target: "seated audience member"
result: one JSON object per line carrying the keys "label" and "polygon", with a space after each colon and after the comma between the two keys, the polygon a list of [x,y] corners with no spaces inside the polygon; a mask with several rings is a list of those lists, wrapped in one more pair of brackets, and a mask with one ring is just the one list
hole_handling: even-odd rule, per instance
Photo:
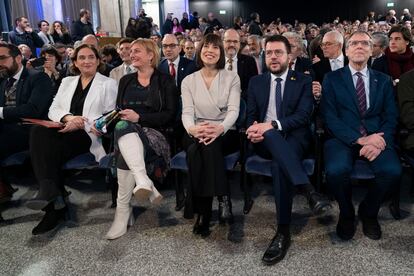
{"label": "seated audience member", "polygon": [[404,73],[414,69],[414,54],[410,47],[412,40],[410,30],[404,27],[398,25],[392,27],[388,33],[389,39],[389,47],[385,49],[385,55],[375,60],[372,66],[373,69],[380,71],[391,76],[395,84],[398,82],[397,79]]}
{"label": "seated audience member", "polygon": [[27,45],[30,49],[33,55],[36,55],[36,48],[41,48],[44,44],[43,40],[39,37],[37,33],[33,31],[27,18],[22,16],[15,20],[16,27],[13,31],[9,32],[9,42],[17,46],[23,44]]}
{"label": "seated audience member", "polygon": [[312,90],[312,79],[308,76],[288,69],[289,63],[290,45],[288,40],[279,34],[266,38],[265,47],[265,60],[268,72],[254,77],[250,81],[248,90],[247,113],[247,138],[252,142],[255,153],[264,158],[272,160],[272,176],[274,195],[277,212],[277,232],[262,258],[263,263],[267,265],[275,264],[283,259],[290,245],[290,229],[294,191],[294,186],[303,190],[312,211],[316,214],[325,212],[330,206],[328,202],[315,192],[302,166],[301,162],[308,152],[312,139],[310,128],[310,120],[313,107]]}
{"label": "seated audience member", "polygon": [[120,79],[125,75],[136,72],[136,68],[131,64],[131,59],[130,55],[131,51],[131,43],[134,41],[130,38],[123,38],[117,43],[118,51],[120,57],[123,63],[117,67],[111,70],[109,77],[113,78],[114,79],[119,83]]}
{"label": "seated audience member", "polygon": [[240,48],[240,37],[238,32],[233,29],[228,29],[224,34],[223,39],[224,51],[225,49],[226,63],[225,68],[230,71],[234,71],[239,75],[241,83],[241,97],[245,99],[247,98],[247,90],[250,79],[254,76],[258,74],[256,63],[253,57],[243,54],[239,52]]}
{"label": "seated audience member", "polygon": [[173,18],[172,23],[173,21],[173,26],[172,33],[174,34],[178,32],[183,33],[181,32],[185,32],[184,31],[178,19],[179,18]]}
{"label": "seated audience member", "polygon": [[[34,70],[28,70],[22,64],[22,56],[20,51],[14,44],[0,43],[0,161],[15,153],[27,150],[29,149],[29,140],[30,126],[20,124],[21,118],[42,118],[46,117],[47,111],[52,100],[52,94],[51,81],[45,73]],[[0,171],[0,202],[8,201],[11,198],[13,190]]]}
{"label": "seated audience member", "polygon": [[44,65],[34,68],[44,72],[48,75],[52,82],[53,95],[56,95],[57,92],[65,73],[64,70],[58,68],[62,58],[61,56],[55,48],[55,46],[47,45],[41,48],[40,57],[45,58]]}
{"label": "seated audience member", "polygon": [[400,80],[398,84],[397,90],[398,94],[397,96],[399,105],[400,115],[400,120],[404,128],[408,129],[408,135],[404,138],[402,142],[402,146],[407,153],[414,159],[414,95],[414,70],[405,73],[400,76]]}
{"label": "seated audience member", "polygon": [[[162,51],[164,55],[165,59],[161,61],[158,67],[159,70],[164,73],[172,76],[178,88],[179,94],[181,94],[181,84],[183,79],[190,74],[197,70],[195,61],[193,61],[179,55],[180,49],[176,36],[172,34],[166,34],[162,41]],[[181,210],[184,206],[185,202],[185,197],[184,188],[182,183],[176,183],[176,209],[177,211]],[[181,141],[184,131],[181,122],[177,121],[174,127],[174,137],[177,141]]]}
{"label": "seated audience member", "polygon": [[39,30],[38,35],[43,41],[44,43],[44,45],[53,44],[54,44],[54,42],[53,38],[49,33],[49,24],[46,20],[42,20],[38,22],[38,26]]}
{"label": "seated audience member", "polygon": [[238,133],[235,129],[235,123],[239,115],[240,95],[240,79],[236,72],[225,70],[225,56],[223,44],[219,36],[212,34],[208,34],[204,38],[197,52],[197,64],[200,70],[186,77],[182,84],[182,122],[187,133],[183,138],[183,146],[186,150],[190,184],[186,199],[185,214],[190,216],[193,212],[198,215],[192,233],[206,237],[211,233],[209,227],[212,214],[212,202],[214,196],[221,196],[224,201],[230,196],[230,188],[226,174],[224,156],[237,151],[239,147]]}
{"label": "seated audience member", "polygon": [[383,56],[386,48],[387,48],[389,44],[389,40],[386,34],[385,34],[381,32],[376,32],[372,34],[373,46],[373,48],[371,60],[371,64],[369,64],[367,65],[372,66],[375,60]]}
{"label": "seated audience member", "polygon": [[184,57],[190,60],[194,60],[195,58],[195,54],[196,50],[195,49],[194,42],[192,40],[186,39],[184,45],[183,49],[184,51]]}
{"label": "seated audience member", "polygon": [[28,46],[24,44],[20,44],[18,47],[18,48],[20,51],[23,58],[23,62],[21,62],[25,65],[27,62],[29,60],[35,57],[33,55],[31,50]]}
{"label": "seated audience member", "polygon": [[45,214],[40,222],[32,231],[33,236],[44,233],[55,228],[65,217],[67,210],[65,199],[65,190],[63,185],[61,169],[64,163],[78,155],[89,152],[93,154],[97,162],[106,154],[99,137],[101,134],[94,128],[94,120],[115,108],[115,104],[117,89],[116,81],[106,77],[97,72],[99,67],[103,66],[98,51],[92,46],[84,44],[75,49],[72,59],[73,71],[79,75],[64,78],[49,110],[49,119],[55,122],[63,123],[63,129],[49,128],[37,126],[32,129],[30,140],[30,152],[34,174],[39,184],[39,191],[35,197],[27,202],[27,207],[36,210],[44,210]]}
{"label": "seated audience member", "polygon": [[312,62],[309,58],[302,57],[304,50],[303,39],[299,34],[292,32],[286,32],[282,35],[287,38],[291,47],[291,60],[289,64],[289,69],[302,73],[309,75],[314,79],[315,75],[312,66]]}
{"label": "seated audience member", "polygon": [[103,46],[103,48],[101,50],[102,61],[111,65],[114,67],[116,67],[122,64],[122,61],[119,55],[115,46],[111,44],[110,44]]}
{"label": "seated audience member", "polygon": [[401,167],[399,159],[394,147],[394,136],[397,123],[398,112],[396,107],[391,80],[388,76],[367,67],[368,60],[372,53],[372,38],[367,32],[355,31],[348,39],[346,43],[346,54],[349,59],[349,65],[326,75],[323,84],[324,93],[321,104],[321,111],[329,136],[325,143],[324,148],[325,171],[328,185],[338,203],[340,211],[336,232],[339,237],[344,240],[352,239],[356,231],[355,212],[352,200],[352,185],[350,177],[355,159],[361,159],[366,161],[375,175],[375,179],[358,208],[358,217],[362,222],[363,232],[368,238],[376,240],[381,239],[381,228],[378,222],[378,212],[385,197],[392,187],[399,184],[401,173]]}
{"label": "seated audience member", "polygon": [[58,21],[54,21],[52,25],[52,27],[49,32],[53,39],[54,43],[60,43],[66,45],[70,44],[72,43],[72,39],[67,29],[63,23],[64,22]]}
{"label": "seated audience member", "polygon": [[[160,132],[161,128],[171,126],[177,115],[178,92],[173,79],[168,75],[162,73],[156,69],[159,61],[159,56],[156,44],[151,39],[137,39],[131,43],[131,55],[132,65],[137,69],[136,73],[126,75],[120,80],[117,99],[117,106],[121,108],[121,121],[115,126],[115,146],[118,154],[117,159],[118,192],[116,212],[113,223],[105,237],[110,240],[118,238],[125,234],[133,219],[133,214],[130,201],[133,191],[140,203],[149,199],[151,203],[158,204],[162,198],[149,176],[160,173],[165,176],[170,157],[170,151],[168,143],[164,135]],[[165,166],[158,166],[160,160]]]}
{"label": "seated audience member", "polygon": [[266,68],[262,51],[260,37],[257,35],[250,35],[247,40],[248,46],[249,46],[250,56],[251,56],[255,59],[257,67],[258,73],[260,74],[267,69],[264,68]]}

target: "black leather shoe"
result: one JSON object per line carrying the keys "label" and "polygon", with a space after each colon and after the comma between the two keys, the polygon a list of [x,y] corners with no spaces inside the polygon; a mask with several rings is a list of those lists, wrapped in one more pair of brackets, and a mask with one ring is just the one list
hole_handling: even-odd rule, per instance
{"label": "black leather shoe", "polygon": [[361,221],[362,221],[363,231],[364,235],[373,240],[379,240],[381,237],[382,233],[381,228],[377,219],[378,218],[370,218],[365,216],[361,210],[361,208],[359,208],[358,212],[358,216]]}
{"label": "black leather shoe", "polygon": [[277,232],[266,251],[265,252],[262,258],[262,262],[266,265],[271,265],[275,264],[280,261],[284,258],[290,245],[291,239],[290,240],[290,235],[284,235],[279,232]]}
{"label": "black leather shoe", "polygon": [[392,201],[389,205],[389,210],[391,214],[395,220],[400,220],[402,217],[399,206],[395,206],[397,205],[393,202]]}
{"label": "black leather shoe", "polygon": [[232,224],[234,222],[234,218],[232,212],[232,203],[230,198],[226,196],[223,196],[219,202],[219,223],[221,224],[225,224],[227,220],[228,224]]}
{"label": "black leather shoe", "polygon": [[34,228],[33,227],[32,234],[34,235],[38,235],[43,234],[50,231],[54,229],[61,223],[65,220],[65,215],[67,211],[67,207],[57,210],[55,210],[54,205],[54,203],[50,203],[45,209],[46,212],[44,216],[38,225]]}
{"label": "black leather shoe", "polygon": [[194,233],[204,238],[209,236],[211,232],[209,228],[210,224],[210,217],[206,216],[199,216],[197,219],[195,226],[194,224],[193,233]]}
{"label": "black leather shoe", "polygon": [[330,204],[329,200],[322,195],[316,192],[311,192],[308,198],[308,201],[309,207],[315,215],[321,215],[325,213],[330,209],[332,208],[331,204]]}
{"label": "black leather shoe", "polygon": [[40,187],[38,192],[35,197],[28,201],[27,201],[25,205],[30,209],[37,210],[41,210],[43,209],[56,199],[58,196],[62,195],[62,193],[57,185],[55,181],[49,180],[43,180],[39,182]]}
{"label": "black leather shoe", "polygon": [[243,212],[245,215],[249,213],[254,203],[255,202],[251,199],[246,200],[246,198],[244,202]]}
{"label": "black leather shoe", "polygon": [[347,219],[339,217],[338,223],[336,228],[336,232],[339,238],[340,238],[345,241],[347,241],[353,238],[356,232],[355,219]]}
{"label": "black leather shoe", "polygon": [[185,198],[181,199],[177,199],[175,210],[176,211],[180,211],[185,205]]}

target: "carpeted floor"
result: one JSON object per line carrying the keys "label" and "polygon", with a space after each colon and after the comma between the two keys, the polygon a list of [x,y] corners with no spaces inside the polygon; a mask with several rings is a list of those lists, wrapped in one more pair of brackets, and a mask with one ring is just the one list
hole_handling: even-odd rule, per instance
{"label": "carpeted floor", "polygon": [[[275,232],[275,209],[270,183],[258,183],[255,187],[255,203],[251,212],[246,216],[242,214],[242,196],[238,189],[237,175],[232,178],[234,193],[233,208],[235,223],[230,226],[218,226],[215,211],[211,237],[203,239],[192,234],[193,221],[182,219],[182,212],[174,212],[175,200],[173,189],[163,189],[164,200],[158,208],[151,207],[148,203],[133,202],[136,222],[122,238],[110,242],[103,238],[113,219],[114,209],[110,209],[110,194],[103,183],[103,178],[92,172],[69,178],[71,210],[73,220],[46,235],[32,236],[31,231],[43,214],[24,207],[24,202],[34,194],[36,189],[31,178],[20,179],[14,186],[19,188],[11,203],[3,207],[2,215],[4,219],[0,224],[0,275],[223,275],[414,275],[414,216],[410,215],[402,221],[394,221],[385,205],[379,214],[384,237],[377,242],[363,236],[360,222],[354,239],[348,242],[341,242],[335,233],[338,210],[335,203],[330,215],[317,218],[311,215],[303,197],[296,196],[294,203],[293,243],[285,259],[279,264],[269,267],[262,265],[261,258]],[[404,174],[404,183],[402,208],[414,214],[413,201],[408,195],[409,176]],[[357,203],[367,189],[359,186],[354,192]],[[218,209],[216,201],[213,208]]]}

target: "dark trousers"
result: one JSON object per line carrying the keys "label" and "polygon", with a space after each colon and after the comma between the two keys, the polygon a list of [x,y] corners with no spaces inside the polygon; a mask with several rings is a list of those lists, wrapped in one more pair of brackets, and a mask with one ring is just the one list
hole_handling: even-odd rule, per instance
{"label": "dark trousers", "polygon": [[[0,161],[5,159],[11,155],[18,152],[25,151],[29,149],[29,143],[30,129],[31,127],[27,125],[19,125],[15,123],[6,123],[0,122]],[[4,173],[0,169],[0,181],[5,181],[4,177]]]}
{"label": "dark trousers", "polygon": [[290,136],[285,139],[278,130],[270,130],[264,133],[264,138],[263,142],[254,145],[255,152],[263,158],[272,160],[271,168],[274,192],[275,201],[277,213],[277,220],[278,224],[290,224],[293,198],[294,192],[293,186],[301,185],[310,183],[307,175],[302,166],[302,161],[305,151],[298,141],[294,138]]}
{"label": "dark trousers", "polygon": [[[198,140],[185,135],[183,139],[183,146],[187,154],[187,161],[189,172],[189,187],[187,195],[186,212],[191,213],[188,208],[194,208],[194,212],[201,214],[207,210],[211,211],[212,197],[217,196],[230,195],[230,189],[227,177],[224,156],[231,153],[236,152],[239,148],[239,140],[237,131],[229,130],[225,135],[217,137],[216,140],[207,146],[198,142]],[[200,198],[205,198],[200,201]]]}
{"label": "dark trousers", "polygon": [[78,155],[88,152],[92,141],[84,130],[79,130],[68,133],[60,133],[55,129],[46,128],[41,126],[35,126],[32,130],[30,140],[30,152],[33,168],[36,178],[39,183],[41,192],[44,189],[49,191],[44,193],[54,196],[61,195],[63,190],[63,184],[61,181],[61,169],[64,163]]}
{"label": "dark trousers", "polygon": [[[352,147],[348,146],[336,139],[331,139],[325,142],[324,151],[325,168],[328,185],[331,191],[334,195],[338,203],[340,210],[340,217],[347,219],[352,219],[356,216],[352,200],[352,188],[350,176],[355,160],[359,157],[359,147]],[[364,215],[372,218],[376,218],[381,204],[388,193],[394,185],[399,185],[402,171],[401,165],[398,157],[394,149],[387,148],[372,162],[367,161],[375,175],[375,182],[370,186],[367,194],[361,203]]]}

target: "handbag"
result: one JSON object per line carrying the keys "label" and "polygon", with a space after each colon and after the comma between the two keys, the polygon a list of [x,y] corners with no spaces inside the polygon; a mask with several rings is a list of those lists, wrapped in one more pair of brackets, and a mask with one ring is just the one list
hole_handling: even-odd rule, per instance
{"label": "handbag", "polygon": [[105,134],[106,133],[111,132],[114,128],[117,122],[119,122],[120,118],[120,114],[118,113],[122,110],[119,108],[117,108],[113,110],[104,114],[100,117],[95,120],[95,128],[99,131]]}

